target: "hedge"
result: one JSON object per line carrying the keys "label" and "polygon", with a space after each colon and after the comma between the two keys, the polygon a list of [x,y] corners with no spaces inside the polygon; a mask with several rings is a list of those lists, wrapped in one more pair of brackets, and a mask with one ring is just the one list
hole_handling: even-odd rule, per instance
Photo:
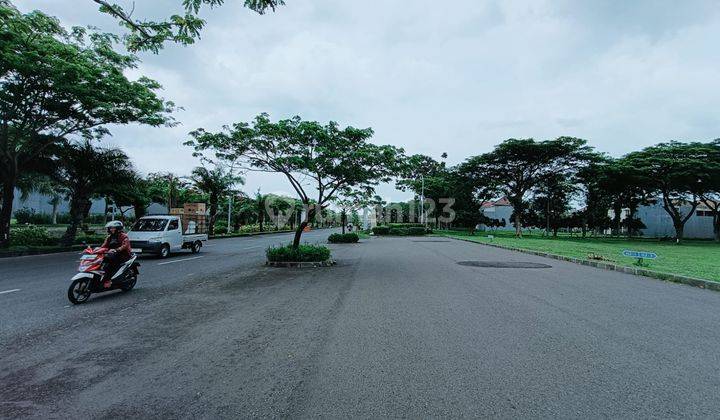
{"label": "hedge", "polygon": [[355,243],[359,241],[359,236],[355,233],[348,233],[344,234],[334,233],[327,238],[330,243]]}
{"label": "hedge", "polygon": [[[405,224],[402,226],[397,226],[400,224],[391,224],[388,226],[376,226],[373,230],[373,234],[380,236],[384,235],[403,236],[419,236],[424,235],[431,232],[431,230],[427,229],[422,225],[418,224]],[[412,225],[410,226],[404,226],[406,225]]]}
{"label": "hedge", "polygon": [[289,245],[280,247],[271,247],[267,248],[266,253],[267,260],[271,262],[321,262],[326,261],[331,257],[330,249],[324,246],[316,245],[303,244],[298,247],[298,249],[294,249],[290,243]]}

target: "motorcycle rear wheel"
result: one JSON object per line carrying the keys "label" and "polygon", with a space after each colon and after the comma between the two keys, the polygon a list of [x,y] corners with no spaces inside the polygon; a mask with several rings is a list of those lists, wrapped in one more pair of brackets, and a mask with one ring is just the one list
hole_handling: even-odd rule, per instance
{"label": "motorcycle rear wheel", "polygon": [[67,293],[69,301],[74,304],[81,304],[87,301],[92,293],[90,289],[90,280],[86,278],[78,279],[73,281],[70,286]]}
{"label": "motorcycle rear wheel", "polygon": [[132,275],[125,283],[120,289],[124,292],[128,292],[133,289],[137,281],[137,275]]}

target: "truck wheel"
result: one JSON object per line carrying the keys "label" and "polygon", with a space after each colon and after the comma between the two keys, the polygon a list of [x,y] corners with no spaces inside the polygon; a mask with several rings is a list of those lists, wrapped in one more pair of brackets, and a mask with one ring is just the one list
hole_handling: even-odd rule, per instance
{"label": "truck wheel", "polygon": [[202,244],[200,241],[196,241],[191,245],[190,249],[193,254],[200,252],[201,246],[202,248]]}
{"label": "truck wheel", "polygon": [[162,245],[159,256],[161,257],[159,258],[167,258],[170,254],[170,249],[169,245],[165,244],[163,245]]}

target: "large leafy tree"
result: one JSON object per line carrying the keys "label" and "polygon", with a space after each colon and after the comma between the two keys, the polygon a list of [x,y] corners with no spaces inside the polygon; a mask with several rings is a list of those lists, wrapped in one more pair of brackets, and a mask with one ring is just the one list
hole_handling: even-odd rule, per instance
{"label": "large leafy tree", "polygon": [[58,166],[57,183],[68,192],[68,197],[70,201],[70,223],[61,239],[62,245],[70,245],[74,242],[78,229],[88,215],[91,207],[93,198],[110,194],[113,190],[133,181],[135,174],[129,158],[123,151],[113,148],[103,148],[94,146],[90,141],[86,140],[79,143],[67,143],[62,145],[57,152]]}
{"label": "large leafy tree", "polygon": [[[139,19],[134,17],[135,7],[135,2],[129,2],[124,6],[113,1],[99,0],[91,0],[99,6],[99,10],[116,18],[120,24],[129,31],[123,37],[127,47],[131,51],[135,52],[143,50],[157,53],[167,41],[184,45],[192,44],[200,37],[200,33],[206,22],[198,16],[203,7],[212,8],[223,4],[225,0],[182,0],[183,14],[174,14],[163,20],[155,20]],[[284,4],[284,0],[244,0],[244,6],[262,15],[270,10],[274,11],[279,6]]]}
{"label": "large leafy tree", "polygon": [[559,229],[567,220],[567,216],[571,208],[570,202],[577,190],[577,186],[574,179],[568,176],[564,173],[553,173],[542,179],[538,184],[534,190],[531,205],[532,212],[537,215],[538,221],[542,220],[545,230],[545,234],[550,235],[551,231],[554,238],[556,237]]}
{"label": "large leafy tree", "polygon": [[714,237],[716,241],[720,242],[720,139],[716,139],[712,144],[708,145],[708,159],[702,173],[702,186],[700,196],[702,202],[709,210],[712,214],[713,218]]}
{"label": "large leafy tree", "polygon": [[573,174],[590,160],[593,153],[585,140],[569,137],[561,137],[554,140],[538,141],[531,139],[509,139],[500,144],[491,152],[470,158],[464,164],[465,171],[482,190],[481,195],[485,195],[489,192],[507,197],[514,210],[514,221],[517,237],[522,236],[523,217],[528,205],[527,201],[533,190],[545,179],[554,174]]}
{"label": "large leafy tree", "polygon": [[245,169],[278,173],[284,175],[307,210],[303,219],[296,230],[292,246],[298,248],[303,230],[326,207],[339,191],[350,188],[372,194],[376,185],[382,181],[389,181],[396,171],[402,159],[402,150],[388,145],[380,146],[367,142],[373,134],[373,129],[341,128],[334,121],[324,125],[317,122],[302,120],[298,117],[272,122],[267,114],[261,114],[251,123],[237,123],[214,134],[199,128],[191,133],[192,139],[185,144],[195,147],[196,153],[213,152],[216,157],[241,164]]}
{"label": "large leafy tree", "polygon": [[646,185],[653,193],[657,194],[663,208],[671,218],[676,233],[675,238],[678,243],[683,239],[685,224],[694,214],[706,189],[707,182],[702,182],[709,178],[712,158],[714,153],[710,145],[697,142],[690,143],[670,142],[648,147],[640,151],[628,154],[624,159],[626,165],[633,168],[636,172],[641,184]]}
{"label": "large leafy tree", "polygon": [[90,33],[80,28],[67,31],[53,18],[38,12],[22,14],[6,3],[0,2],[0,177],[2,181],[2,206],[0,210],[0,248],[8,244],[14,189],[21,175],[30,170],[35,160],[53,146],[74,135],[88,138],[105,134],[107,124],[125,124],[135,122],[155,126],[170,123],[169,113],[174,107],[157,96],[155,92],[161,87],[157,82],[143,77],[131,81],[124,72],[135,67],[137,60],[135,56],[119,54],[113,50],[115,38],[106,34]]}
{"label": "large leafy tree", "polygon": [[241,177],[234,175],[221,166],[217,166],[211,169],[201,166],[194,169],[190,177],[193,184],[196,189],[207,195],[209,203],[209,223],[208,234],[214,235],[214,225],[217,219],[219,212],[219,202],[222,197],[232,193],[235,185],[245,183]]}

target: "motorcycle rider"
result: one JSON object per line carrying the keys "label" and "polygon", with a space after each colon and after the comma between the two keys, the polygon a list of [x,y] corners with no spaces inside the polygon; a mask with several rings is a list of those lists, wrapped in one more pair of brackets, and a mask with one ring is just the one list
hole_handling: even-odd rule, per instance
{"label": "motorcycle rider", "polygon": [[105,226],[109,235],[100,247],[110,249],[104,258],[105,270],[105,276],[104,287],[107,288],[111,287],[111,278],[116,273],[120,266],[131,258],[131,245],[128,236],[123,232],[124,226],[122,222],[118,221],[110,221]]}

